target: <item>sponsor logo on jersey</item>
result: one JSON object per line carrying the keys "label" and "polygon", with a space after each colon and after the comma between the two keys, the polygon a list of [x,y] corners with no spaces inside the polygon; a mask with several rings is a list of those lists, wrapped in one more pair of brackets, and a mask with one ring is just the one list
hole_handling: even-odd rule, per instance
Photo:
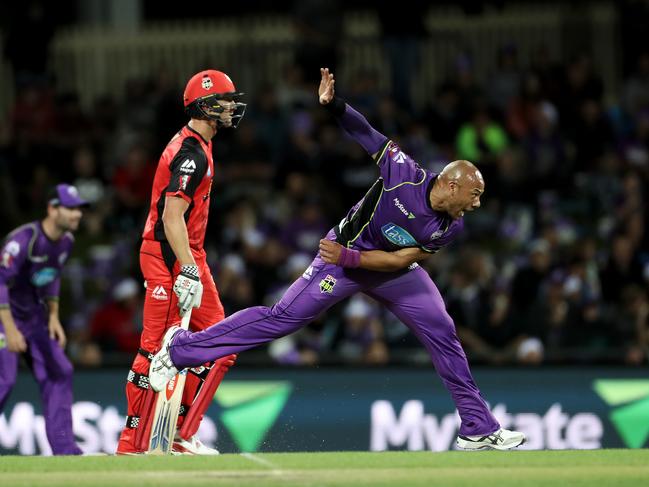
{"label": "sponsor logo on jersey", "polygon": [[441,237],[445,232],[445,231],[441,229],[436,231],[431,235],[430,239],[433,240],[434,240]]}
{"label": "sponsor logo on jersey", "polygon": [[68,255],[68,253],[67,252],[63,252],[63,253],[59,255],[58,260],[59,264],[62,265],[64,264],[67,259]]}
{"label": "sponsor logo on jersey", "polygon": [[158,300],[168,300],[168,295],[166,291],[163,286],[159,285],[153,289],[151,296],[155,299]]}
{"label": "sponsor logo on jersey", "polygon": [[413,219],[417,217],[412,213],[413,212],[408,211],[398,198],[394,198],[393,203],[394,201],[394,204],[404,215],[408,217],[408,219]]}
{"label": "sponsor logo on jersey", "polygon": [[309,266],[305,271],[302,276],[304,279],[309,280],[312,278],[313,270],[313,266]]}
{"label": "sponsor logo on jersey", "polygon": [[196,165],[194,161],[194,160],[187,159],[181,164],[180,171],[180,172],[188,174],[192,174],[194,173],[196,169]]}
{"label": "sponsor logo on jersey", "polygon": [[46,267],[37,271],[32,275],[31,280],[32,284],[37,287],[41,287],[49,284],[57,278],[58,274],[58,269],[51,267]]}
{"label": "sponsor logo on jersey", "polygon": [[7,347],[6,338],[4,334],[5,333],[0,332],[0,350],[5,348]]}
{"label": "sponsor logo on jersey", "polygon": [[332,293],[335,286],[337,279],[330,275],[328,275],[323,279],[322,279],[319,285],[320,287],[320,291],[322,294],[326,293],[330,294]]}
{"label": "sponsor logo on jersey", "polygon": [[381,230],[385,238],[391,243],[400,247],[413,247],[419,245],[415,238],[411,235],[404,229],[393,223],[389,223],[381,227]]}

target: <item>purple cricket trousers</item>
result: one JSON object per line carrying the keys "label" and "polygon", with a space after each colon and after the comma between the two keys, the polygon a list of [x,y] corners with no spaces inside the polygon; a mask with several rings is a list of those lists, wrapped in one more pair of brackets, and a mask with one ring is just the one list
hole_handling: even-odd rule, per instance
{"label": "purple cricket trousers", "polygon": [[[55,340],[50,339],[46,324],[44,329],[25,334],[25,327],[19,327],[23,333],[28,346],[27,351],[23,354],[38,384],[42,400],[46,434],[54,455],[78,455],[83,453],[74,441],[71,410],[73,400],[72,385],[73,367],[61,348]],[[19,354],[11,352],[6,348],[0,348],[0,413],[2,411],[16,380]],[[0,333],[5,331],[0,323]]]}
{"label": "purple cricket trousers", "polygon": [[321,313],[341,300],[358,292],[362,292],[382,303],[404,323],[408,326],[427,350],[440,377],[453,398],[461,419],[460,435],[484,435],[496,431],[499,427],[473,380],[465,354],[457,337],[454,324],[446,310],[442,297],[429,275],[416,264],[407,270],[389,273],[355,269],[347,269],[326,263],[318,256],[304,273],[272,308],[262,306],[245,309],[202,331],[194,333],[182,331],[175,336],[171,346],[171,359],[179,369],[203,364],[230,354],[236,354],[294,332],[314,319]]}

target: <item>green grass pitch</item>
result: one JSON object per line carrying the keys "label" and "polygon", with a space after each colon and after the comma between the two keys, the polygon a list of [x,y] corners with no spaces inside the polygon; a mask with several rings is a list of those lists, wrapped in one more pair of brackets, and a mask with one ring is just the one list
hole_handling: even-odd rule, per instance
{"label": "green grass pitch", "polygon": [[170,456],[166,457],[127,457],[105,456],[70,457],[26,457],[10,456],[0,457],[0,483],[3,487],[44,486],[104,486],[117,487],[172,486],[176,487],[211,486],[247,487],[338,486],[406,487],[413,486],[471,486],[486,485],[498,487],[562,486],[628,486],[639,487],[649,484],[649,450],[637,450],[468,452],[385,452],[379,453],[353,452],[264,454],[229,454],[213,457]]}

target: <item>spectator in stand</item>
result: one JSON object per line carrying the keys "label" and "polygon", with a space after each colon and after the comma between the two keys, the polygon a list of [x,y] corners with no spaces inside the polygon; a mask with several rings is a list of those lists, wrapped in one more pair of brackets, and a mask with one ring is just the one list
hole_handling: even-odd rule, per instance
{"label": "spectator in stand", "polygon": [[492,118],[485,106],[481,106],[476,109],[471,120],[460,127],[456,140],[456,149],[458,158],[474,161],[481,166],[481,171],[487,180],[491,180],[497,171],[495,166],[497,159],[509,146],[508,136],[502,126]]}
{"label": "spectator in stand", "polygon": [[317,251],[321,235],[325,234],[329,227],[327,220],[324,218],[322,205],[318,198],[310,197],[301,202],[295,209],[295,216],[280,230],[280,240],[284,246],[294,252],[309,254]]}
{"label": "spectator in stand", "polygon": [[346,363],[370,365],[379,365],[386,364],[389,360],[389,351],[385,342],[382,324],[378,318],[379,314],[379,309],[376,303],[361,295],[356,295],[350,299],[344,309],[340,337],[336,347],[339,354]]}
{"label": "spectator in stand", "polygon": [[642,267],[639,262],[638,257],[631,241],[626,235],[616,235],[611,244],[609,257],[600,274],[600,278],[602,285],[602,294],[604,299],[608,302],[615,303],[620,301],[624,287],[630,284],[635,284],[640,285],[642,282]]}
{"label": "spectator in stand", "polygon": [[152,163],[146,150],[142,147],[134,145],[128,151],[123,163],[117,168],[113,177],[113,186],[115,193],[116,231],[131,231],[139,228],[145,212],[147,204],[150,198],[149,189],[153,181],[156,169],[156,165]]}
{"label": "spectator in stand", "polygon": [[98,344],[103,352],[122,352],[131,356],[138,350],[142,328],[141,318],[142,314],[143,298],[138,282],[132,278],[125,278],[114,287],[111,294],[111,299],[95,311],[91,321],[89,333],[89,340]]}
{"label": "spectator in stand", "polygon": [[616,315],[615,320],[613,341],[608,343],[617,344],[621,349],[621,355],[619,359],[630,365],[638,365],[645,364],[649,358],[649,343],[648,339],[649,327],[649,302],[646,289],[636,285],[628,285],[621,291],[621,313]]}
{"label": "spectator in stand", "polygon": [[522,76],[518,61],[518,50],[516,46],[510,43],[500,47],[497,52],[496,69],[487,84],[489,88],[488,93],[488,97],[490,105],[496,108],[500,114],[504,114],[510,102],[519,92]]}
{"label": "spectator in stand", "polygon": [[645,51],[639,55],[635,71],[631,75],[624,84],[621,96],[621,100],[627,114],[634,118],[638,113],[646,111],[649,107],[649,51]]}
{"label": "spectator in stand", "polygon": [[232,314],[239,310],[253,305],[255,301],[254,296],[253,288],[246,265],[245,261],[238,253],[230,253],[223,256],[220,260],[220,265],[217,273],[215,273],[215,280],[218,286],[220,296],[226,315]]}

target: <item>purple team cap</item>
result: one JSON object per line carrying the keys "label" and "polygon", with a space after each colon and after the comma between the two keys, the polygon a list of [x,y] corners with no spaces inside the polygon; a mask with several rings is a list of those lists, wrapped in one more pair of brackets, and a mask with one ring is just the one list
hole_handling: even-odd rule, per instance
{"label": "purple team cap", "polygon": [[52,192],[51,196],[47,203],[56,206],[60,205],[69,208],[85,207],[89,205],[89,202],[81,198],[76,187],[68,184],[58,184]]}

